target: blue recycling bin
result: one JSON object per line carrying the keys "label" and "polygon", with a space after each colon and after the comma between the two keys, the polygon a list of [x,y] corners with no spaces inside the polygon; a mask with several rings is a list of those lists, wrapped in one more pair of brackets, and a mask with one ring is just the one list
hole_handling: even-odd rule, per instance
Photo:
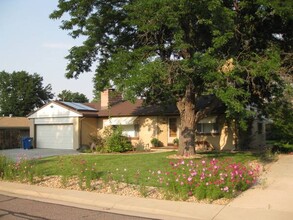
{"label": "blue recycling bin", "polygon": [[25,137],[22,139],[23,149],[31,149],[32,147],[33,138],[29,137]]}

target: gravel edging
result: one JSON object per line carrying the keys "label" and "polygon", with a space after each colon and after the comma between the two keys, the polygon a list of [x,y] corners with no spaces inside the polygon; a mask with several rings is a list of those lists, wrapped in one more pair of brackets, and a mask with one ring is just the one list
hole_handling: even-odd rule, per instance
{"label": "gravel edging", "polygon": [[229,203],[232,199],[223,198],[216,200],[212,201],[207,199],[201,200],[196,199],[193,195],[186,200],[184,200],[177,198],[173,199],[167,198],[164,194],[160,189],[156,187],[144,186],[137,186],[137,185],[118,182],[112,181],[106,183],[101,180],[93,180],[91,183],[91,188],[87,189],[84,182],[81,189],[79,182],[78,177],[69,178],[66,183],[62,183],[62,176],[45,176],[47,177],[40,178],[35,180],[33,184],[26,181],[14,181],[14,182],[39,186],[51,188],[56,188],[70,190],[74,190],[85,191],[94,193],[107,194],[111,194],[141,198],[145,198],[163,200],[177,201],[181,201],[195,203],[206,204],[225,205]]}

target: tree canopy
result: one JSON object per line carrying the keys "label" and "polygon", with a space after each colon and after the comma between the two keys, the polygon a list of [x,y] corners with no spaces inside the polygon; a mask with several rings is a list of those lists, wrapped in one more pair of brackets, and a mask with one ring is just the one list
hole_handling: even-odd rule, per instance
{"label": "tree canopy", "polygon": [[73,102],[82,103],[86,103],[90,101],[88,99],[84,94],[76,92],[72,92],[69,90],[64,90],[59,94],[58,95],[58,100],[63,101]]}
{"label": "tree canopy", "polygon": [[11,114],[14,116],[25,116],[37,108],[41,107],[51,99],[53,98],[53,94],[51,92],[52,89],[50,84],[43,86],[43,78],[39,75],[35,73],[32,75],[24,71],[10,73],[3,71],[0,74],[0,115],[7,115]]}
{"label": "tree canopy", "polygon": [[[189,152],[194,154],[194,146],[196,123],[202,118],[208,114],[221,102],[225,105],[227,118],[236,119],[240,126],[245,127],[244,119],[253,113],[248,110],[247,105],[263,110],[265,105],[282,92],[283,88],[282,81],[278,73],[281,63],[281,58],[287,53],[292,53],[292,0],[258,0],[254,1],[246,0],[241,1],[235,0],[201,0],[197,1],[185,0],[93,0],[86,1],[74,0],[59,0],[58,8],[49,16],[53,19],[59,19],[65,14],[69,13],[69,19],[62,21],[61,28],[68,31],[73,38],[81,36],[87,37],[82,46],[72,47],[67,58],[69,62],[66,75],[69,78],[76,77],[80,74],[89,71],[93,64],[98,63],[96,70],[95,81],[96,88],[99,92],[113,83],[128,99],[133,99],[138,96],[145,97],[146,102],[172,102],[177,104],[181,120],[180,148],[179,153]],[[202,110],[196,104],[199,99],[212,94],[215,98]]]}

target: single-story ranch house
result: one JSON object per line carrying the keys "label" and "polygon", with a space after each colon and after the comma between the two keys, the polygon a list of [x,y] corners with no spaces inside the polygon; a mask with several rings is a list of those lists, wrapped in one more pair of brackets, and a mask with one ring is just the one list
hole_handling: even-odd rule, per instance
{"label": "single-story ranch house", "polygon": [[[174,139],[179,137],[179,113],[176,107],[144,106],[142,100],[138,100],[134,103],[122,100],[122,96],[112,89],[109,89],[101,93],[101,99],[100,103],[77,103],[57,101],[50,102],[28,116],[30,123],[30,136],[34,138],[34,146],[38,148],[71,149],[77,149],[83,145],[91,145],[91,140],[90,135],[110,125],[121,125],[123,130],[123,134],[129,138],[134,146],[141,141],[145,146],[150,147],[152,138],[158,138],[163,146],[172,146]],[[233,135],[220,111],[218,111],[200,121],[197,126],[197,145],[208,144],[218,150],[230,150],[235,148],[233,141]],[[261,123],[255,124],[253,131],[253,146],[257,147],[264,144],[265,139],[264,128]]]}

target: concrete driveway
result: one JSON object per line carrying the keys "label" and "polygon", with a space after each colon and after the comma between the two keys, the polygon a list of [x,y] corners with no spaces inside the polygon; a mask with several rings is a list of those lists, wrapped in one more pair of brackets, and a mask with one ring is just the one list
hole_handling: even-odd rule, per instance
{"label": "concrete driveway", "polygon": [[20,148],[22,149],[14,149],[0,150],[0,155],[3,155],[13,160],[13,161],[17,161],[21,158],[33,159],[36,158],[41,158],[53,156],[62,155],[74,155],[79,154],[79,152],[75,150],[71,150],[53,149],[37,149],[39,148],[27,150]]}

